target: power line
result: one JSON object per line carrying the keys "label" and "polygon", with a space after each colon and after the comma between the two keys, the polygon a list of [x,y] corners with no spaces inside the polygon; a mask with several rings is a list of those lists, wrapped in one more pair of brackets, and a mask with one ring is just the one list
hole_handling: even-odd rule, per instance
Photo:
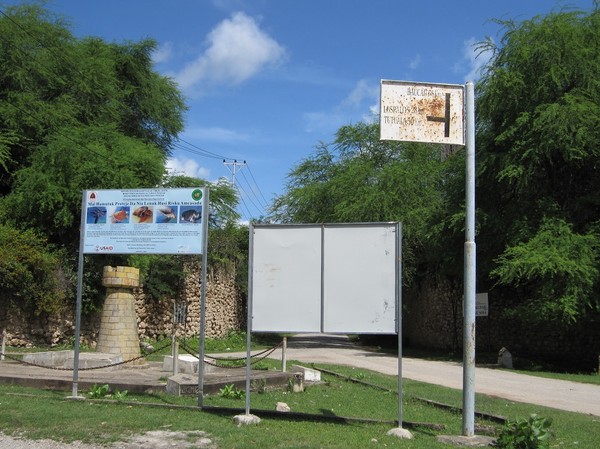
{"label": "power line", "polygon": [[207,155],[207,157],[211,157],[221,159],[232,159],[230,158],[210,151],[191,143],[181,138],[178,138],[178,141],[183,143],[189,146],[198,151]]}
{"label": "power line", "polygon": [[237,189],[246,194],[246,196],[247,200],[251,203],[254,208],[258,213],[260,215],[263,210],[262,208],[257,206],[250,195],[246,192],[242,186],[238,184],[238,185],[235,186]]}
{"label": "power line", "polygon": [[264,202],[263,204],[261,201],[259,197],[256,193],[256,190],[250,183],[244,172],[241,172],[242,176],[244,179],[253,196],[257,201],[263,210],[267,208],[267,207]]}
{"label": "power line", "polygon": [[242,194],[238,188],[234,186],[234,187],[237,192],[241,202],[245,208],[248,215],[245,217],[249,220],[251,219],[252,215],[244,199]]}
{"label": "power line", "polygon": [[250,168],[250,166],[248,166],[248,170],[263,200],[265,205],[268,205],[268,202],[262,192]]}

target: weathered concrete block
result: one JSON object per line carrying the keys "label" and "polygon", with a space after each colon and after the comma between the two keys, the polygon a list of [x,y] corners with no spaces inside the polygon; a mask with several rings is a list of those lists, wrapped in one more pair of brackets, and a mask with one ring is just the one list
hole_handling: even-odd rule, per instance
{"label": "weathered concrete block", "polygon": [[[178,372],[185,374],[198,374],[199,367],[198,358],[194,356],[187,354],[182,354],[178,356]],[[173,356],[164,356],[163,361],[163,371],[173,371]],[[205,373],[210,373],[215,371],[216,367],[205,363],[204,368]]]}
{"label": "weathered concrete block", "polygon": [[191,375],[187,374],[177,374],[168,378],[166,388],[167,393],[179,396],[192,395],[196,396],[198,393],[198,376]]}
{"label": "weathered concrete block", "polygon": [[305,382],[321,382],[321,375],[320,371],[298,365],[293,365],[291,371],[294,372],[298,372],[302,373]]}

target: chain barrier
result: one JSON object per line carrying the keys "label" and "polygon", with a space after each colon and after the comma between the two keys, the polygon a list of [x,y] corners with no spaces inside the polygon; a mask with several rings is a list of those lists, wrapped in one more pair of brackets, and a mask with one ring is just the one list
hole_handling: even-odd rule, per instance
{"label": "chain barrier", "polygon": [[[170,338],[165,340],[169,343],[162,346],[152,350],[143,355],[124,361],[118,362],[111,364],[96,367],[80,368],[79,367],[78,371],[88,371],[118,366],[133,362],[152,354],[161,351],[171,344]],[[23,365],[30,366],[52,370],[61,371],[73,371],[73,368],[52,367],[24,361],[16,357],[0,352],[0,355],[4,356],[9,359],[17,362]]]}
{"label": "chain barrier", "polygon": [[[204,361],[207,365],[215,367],[229,369],[237,369],[244,366],[243,365],[237,366],[232,366],[220,364],[217,362],[222,361],[233,362],[246,361],[248,357],[230,358],[219,358],[206,355],[205,354],[205,358],[214,360],[214,362]],[[283,345],[280,342],[279,344],[255,354],[250,356],[251,359],[261,356],[260,358],[252,362],[251,365],[252,366],[263,360],[273,353],[273,352]],[[193,349],[188,347],[185,343],[181,342],[180,345],[184,350],[197,359],[199,359],[197,354],[199,351],[194,354]]]}
{"label": "chain barrier", "polygon": [[[127,360],[97,367],[79,368],[79,371],[89,371],[118,366],[133,362],[160,351],[171,345],[171,337],[164,340],[167,343],[140,356]],[[219,368],[234,369],[240,368],[242,366],[232,366],[220,364],[218,362],[233,362],[246,361],[248,357],[230,358],[221,358],[205,355],[205,358],[213,360],[214,362],[205,361],[206,364]],[[0,355],[18,363],[23,365],[41,368],[58,371],[73,371],[73,368],[52,367],[24,361],[18,358],[0,351]],[[281,347],[283,343],[281,343],[250,356],[251,359],[261,357],[252,362],[251,366],[256,364],[265,359],[276,350]],[[181,347],[189,354],[198,359],[197,351],[195,354],[193,349],[187,346],[184,342],[180,341]]]}

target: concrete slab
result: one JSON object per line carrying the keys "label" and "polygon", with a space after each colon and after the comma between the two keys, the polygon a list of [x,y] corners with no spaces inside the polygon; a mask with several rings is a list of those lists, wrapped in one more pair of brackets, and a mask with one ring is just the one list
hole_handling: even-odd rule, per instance
{"label": "concrete slab", "polygon": [[[22,360],[26,363],[43,367],[61,369],[67,369],[72,370],[74,367],[74,351],[70,350],[52,351],[24,354]],[[121,354],[103,353],[96,352],[94,353],[83,352],[79,354],[79,369],[101,368],[112,369],[119,369],[121,366],[117,364],[124,362]]]}
{"label": "concrete slab", "polygon": [[291,371],[296,372],[302,373],[305,382],[321,382],[321,372],[317,370],[310,368],[305,367],[298,365],[293,365]]}
{"label": "concrete slab", "polygon": [[[89,368],[79,370],[77,379],[78,387],[81,391],[88,390],[96,384],[109,384],[112,389],[126,390],[132,393],[148,393],[166,390],[167,380],[173,372],[162,370],[162,362],[148,362],[143,366],[139,366],[127,364],[121,365],[120,369],[101,368],[97,369]],[[52,390],[71,391],[73,384],[73,369],[60,368],[62,369],[27,365],[11,359],[0,361],[0,383],[20,385]],[[295,390],[303,386],[302,377],[299,373],[283,373],[279,371],[251,370],[251,385],[253,390],[257,391],[263,389],[287,388],[292,384]],[[240,389],[245,389],[246,377],[245,367],[236,369],[217,368],[212,372],[205,374],[204,389],[204,394],[217,394],[225,385],[233,384]],[[192,383],[197,383],[197,375],[191,375],[193,379]]]}

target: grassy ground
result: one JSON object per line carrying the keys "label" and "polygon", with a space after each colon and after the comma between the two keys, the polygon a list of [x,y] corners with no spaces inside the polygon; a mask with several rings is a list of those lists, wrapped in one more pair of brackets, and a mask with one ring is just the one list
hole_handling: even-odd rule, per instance
{"label": "grassy ground", "polygon": [[[294,412],[310,413],[318,417],[311,419],[291,419],[285,416],[276,418],[264,416],[258,426],[238,427],[231,421],[235,412],[215,413],[194,409],[197,400],[192,397],[177,397],[161,393],[150,395],[127,395],[122,402],[96,401],[65,401],[66,392],[51,392],[12,386],[0,386],[0,428],[5,434],[21,433],[30,438],[51,438],[67,441],[80,440],[88,442],[105,443],[121,440],[129,435],[150,430],[202,430],[208,432],[220,448],[339,448],[396,447],[420,449],[449,447],[435,441],[438,434],[461,434],[461,413],[430,406],[418,398],[424,398],[460,407],[462,396],[460,391],[407,380],[403,382],[403,400],[404,421],[443,424],[446,429],[437,431],[425,426],[413,428],[414,440],[399,440],[386,434],[398,414],[396,394],[324,374],[322,384],[308,388],[303,392],[275,391],[251,394],[251,411],[260,416],[259,410],[274,410],[277,402],[286,402]],[[600,448],[600,418],[477,395],[476,410],[515,419],[527,417],[533,413],[553,419],[552,429],[555,435],[550,447],[571,448]],[[395,391],[398,378],[359,369],[336,366],[317,366]],[[204,406],[245,409],[245,398],[232,399],[215,395],[204,398]],[[385,423],[334,423],[327,418],[337,416],[377,419]],[[478,424],[499,428],[497,423],[477,419]]]}

